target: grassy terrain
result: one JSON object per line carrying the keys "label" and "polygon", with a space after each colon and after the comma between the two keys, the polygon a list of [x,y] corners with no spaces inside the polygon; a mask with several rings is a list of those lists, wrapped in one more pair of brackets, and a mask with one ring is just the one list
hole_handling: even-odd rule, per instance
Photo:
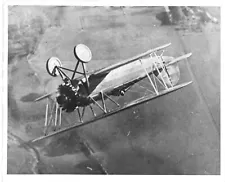
{"label": "grassy terrain", "polygon": [[[158,14],[164,11],[163,7],[116,8],[94,7],[29,7],[18,6],[9,8],[9,19],[8,92],[9,109],[8,118],[8,173],[65,173],[101,173],[106,169],[108,173],[117,174],[220,174],[220,147],[219,143],[220,113],[219,103],[220,97],[220,25],[208,24],[201,32],[183,31],[176,32],[173,26],[162,26]],[[195,83],[184,89],[108,118],[74,131],[69,132],[41,142],[35,146],[36,153],[31,153],[30,149],[26,149],[28,156],[22,155],[25,149],[18,149],[18,143],[43,135],[45,101],[33,104],[32,100],[45,92],[55,90],[60,82],[60,79],[54,79],[49,76],[45,69],[46,60],[52,56],[59,57],[65,67],[73,68],[76,61],[73,54],[73,47],[79,43],[83,43],[90,47],[94,58],[87,66],[89,71],[113,64],[119,59],[124,59],[169,42],[173,43],[164,54],[175,57],[191,51],[194,55],[186,62],[180,63],[181,77],[180,82],[191,80]],[[72,123],[76,121],[76,114],[63,115],[63,122]],[[133,100],[132,94],[121,99]],[[29,161],[36,166],[30,171]],[[86,149],[88,144],[95,152]],[[218,16],[218,10],[211,10]]]}

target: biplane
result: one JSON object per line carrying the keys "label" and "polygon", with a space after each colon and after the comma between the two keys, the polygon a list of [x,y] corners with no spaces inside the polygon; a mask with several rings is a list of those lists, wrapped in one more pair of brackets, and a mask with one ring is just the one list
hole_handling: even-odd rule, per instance
{"label": "biplane", "polygon": [[[47,60],[46,65],[47,72],[53,77],[61,76],[62,80],[62,84],[59,85],[57,90],[36,99],[35,102],[47,99],[45,115],[44,134],[45,135],[40,138],[33,140],[34,141],[76,128],[96,121],[135,106],[182,88],[190,84],[192,81],[179,84],[180,72],[178,62],[191,56],[191,53],[175,58],[170,56],[163,56],[164,49],[171,45],[171,43],[155,48],[136,56],[119,62],[113,65],[91,72],[87,72],[86,66],[92,58],[91,50],[85,44],[79,44],[74,47],[74,55],[77,60],[77,62],[74,69],[71,69],[63,67],[60,59],[56,57],[52,57]],[[124,104],[120,105],[115,98],[125,95],[134,85],[143,80],[143,79],[147,79],[149,82],[148,94]],[[77,117],[79,121],[72,125],[62,128],[62,113],[74,112],[75,110],[78,115]],[[92,116],[85,120],[85,114],[87,107]],[[109,101],[114,107],[109,108]],[[71,76],[70,78],[66,72],[71,72]],[[49,133],[50,127],[55,128]],[[78,71],[79,64],[82,71]],[[77,77],[76,75],[81,75]]]}

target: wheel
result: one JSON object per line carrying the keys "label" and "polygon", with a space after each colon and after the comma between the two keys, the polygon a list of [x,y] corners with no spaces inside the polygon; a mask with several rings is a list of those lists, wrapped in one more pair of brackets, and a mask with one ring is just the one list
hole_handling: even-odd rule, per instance
{"label": "wheel", "polygon": [[74,47],[74,54],[78,61],[80,61],[84,63],[88,63],[92,58],[92,54],[91,51],[86,45],[82,44],[78,44],[78,45]]}
{"label": "wheel", "polygon": [[55,68],[58,67],[62,67],[61,61],[56,57],[52,57],[48,59],[46,63],[46,67],[47,71],[51,76],[55,77],[59,75],[59,73],[57,69]]}

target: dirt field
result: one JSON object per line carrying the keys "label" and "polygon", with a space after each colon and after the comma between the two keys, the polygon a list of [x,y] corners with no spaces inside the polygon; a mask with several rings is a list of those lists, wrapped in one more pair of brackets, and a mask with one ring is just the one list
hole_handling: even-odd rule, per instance
{"label": "dirt field", "polygon": [[[137,8],[127,7],[123,8],[115,7],[28,7],[16,6],[9,8],[9,24],[8,105],[9,110],[8,117],[8,164],[7,168],[8,174],[27,173],[68,174],[101,174],[105,173],[114,174],[220,174],[220,25],[209,23],[203,26],[201,32],[187,31],[175,31],[175,26],[163,26],[157,16],[164,11],[164,7],[141,7]],[[89,71],[115,63],[119,59],[125,59],[141,53],[147,50],[169,42],[173,43],[164,54],[175,57],[189,52],[193,53],[192,57],[186,61],[180,63],[181,77],[180,82],[192,80],[192,85],[168,95],[73,131],[68,132],[38,143],[34,146],[18,147],[23,142],[43,135],[43,131],[45,108],[45,102],[33,103],[34,99],[45,92],[53,91],[61,80],[50,77],[45,69],[46,60],[52,56],[59,57],[65,67],[75,67],[75,60],[73,53],[73,49],[76,44],[81,43],[86,44],[92,51],[93,59],[87,66]],[[63,122],[70,123],[75,122],[77,116],[73,113],[63,117]],[[220,20],[220,9],[215,7],[208,9]],[[132,96],[126,96],[126,99],[132,99]]]}

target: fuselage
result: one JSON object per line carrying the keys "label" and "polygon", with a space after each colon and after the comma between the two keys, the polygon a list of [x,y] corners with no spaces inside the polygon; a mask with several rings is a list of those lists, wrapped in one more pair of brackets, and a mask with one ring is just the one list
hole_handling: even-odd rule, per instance
{"label": "fuselage", "polygon": [[73,93],[75,95],[71,94],[61,93],[61,95],[71,95],[73,96],[67,96],[67,100],[69,100],[67,105],[73,106],[73,108],[80,107],[84,107],[92,103],[94,98],[95,102],[103,98],[100,93],[104,93],[110,96],[116,96],[123,95],[125,90],[147,76],[146,71],[149,75],[154,71],[156,65],[159,69],[163,64],[168,62],[174,58],[163,55],[163,62],[157,58],[153,57],[143,58],[141,60],[137,60],[128,64],[119,67],[108,72],[104,72],[96,74],[92,74],[88,77],[89,85],[88,89],[85,78],[81,79],[75,79],[71,81],[71,86],[79,89]]}
{"label": "fuselage", "polygon": [[[97,95],[101,92],[110,92],[115,89],[124,86],[122,85],[126,85],[128,86],[134,82],[135,84],[135,80],[140,80],[146,77],[146,73],[144,69],[146,69],[146,70],[149,74],[153,72],[154,70],[155,62],[158,67],[163,62],[157,58],[153,57],[154,58],[150,57],[147,58],[142,58],[140,63],[140,60],[137,60],[126,65],[124,65],[113,70],[109,72],[99,84],[93,90],[90,95],[91,97],[95,97]],[[163,57],[163,61],[168,62],[173,59],[171,58],[173,57],[163,56]]]}

